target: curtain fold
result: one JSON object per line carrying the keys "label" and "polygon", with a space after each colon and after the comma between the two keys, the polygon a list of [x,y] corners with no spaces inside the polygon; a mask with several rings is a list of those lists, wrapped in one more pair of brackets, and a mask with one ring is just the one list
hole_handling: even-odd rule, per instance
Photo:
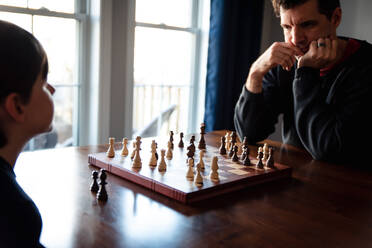
{"label": "curtain fold", "polygon": [[250,66],[259,55],[260,47],[264,1],[260,0],[211,0],[209,40],[207,68],[205,107],[204,123],[206,124],[206,131],[220,130],[223,129],[234,130],[233,118],[234,112],[234,107],[237,101],[244,83],[248,74]]}

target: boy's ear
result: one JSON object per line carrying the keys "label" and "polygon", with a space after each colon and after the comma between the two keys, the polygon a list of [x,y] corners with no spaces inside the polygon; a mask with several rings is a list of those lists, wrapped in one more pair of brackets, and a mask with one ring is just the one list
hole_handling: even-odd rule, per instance
{"label": "boy's ear", "polygon": [[19,94],[15,93],[12,93],[8,95],[5,100],[4,105],[5,110],[14,121],[19,122],[24,122],[25,118],[25,105],[22,100]]}

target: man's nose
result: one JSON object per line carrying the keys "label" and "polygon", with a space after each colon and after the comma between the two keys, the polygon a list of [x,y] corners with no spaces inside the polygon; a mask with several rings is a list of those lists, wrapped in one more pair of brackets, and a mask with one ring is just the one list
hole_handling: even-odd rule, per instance
{"label": "man's nose", "polygon": [[303,45],[305,42],[305,37],[304,33],[300,28],[294,27],[292,30],[292,32],[291,37],[292,37],[291,41],[294,45],[298,46],[299,45]]}

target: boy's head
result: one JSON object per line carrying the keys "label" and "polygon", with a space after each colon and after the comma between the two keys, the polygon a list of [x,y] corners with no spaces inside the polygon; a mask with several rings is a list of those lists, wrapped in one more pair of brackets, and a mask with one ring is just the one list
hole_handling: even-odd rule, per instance
{"label": "boy's head", "polygon": [[[0,107],[6,112],[10,113],[9,108],[12,96],[16,96],[14,103],[13,113],[17,112],[23,112],[21,107],[26,106],[32,101],[36,101],[31,97],[37,93],[42,96],[41,92],[42,82],[45,84],[48,72],[48,62],[46,54],[41,45],[33,35],[21,28],[11,23],[0,20]],[[3,147],[7,142],[7,136],[4,117],[2,117],[0,125],[0,147]],[[27,109],[28,113],[27,122],[30,118],[31,112]],[[28,122],[31,129],[33,122]],[[38,90],[33,90],[37,84]],[[48,104],[46,100],[42,105]],[[41,113],[44,108],[40,108]],[[38,119],[37,115],[33,118]]]}

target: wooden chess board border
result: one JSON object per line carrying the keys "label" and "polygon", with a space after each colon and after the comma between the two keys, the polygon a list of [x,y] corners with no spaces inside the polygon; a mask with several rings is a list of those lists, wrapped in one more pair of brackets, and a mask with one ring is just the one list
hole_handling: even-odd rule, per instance
{"label": "wooden chess board border", "polygon": [[[203,200],[234,191],[240,190],[250,186],[264,183],[281,179],[290,178],[292,171],[291,167],[280,165],[281,169],[275,170],[269,173],[264,173],[245,177],[235,180],[229,182],[217,183],[212,187],[204,188],[200,188],[199,190],[191,192],[185,192],[143,175],[134,170],[130,170],[126,168],[118,166],[107,161],[103,161],[97,158],[97,155],[102,153],[88,154],[88,162],[89,164],[106,170],[112,174],[116,175],[122,178],[142,186],[152,191],[159,193],[183,203],[188,204]],[[246,168],[252,167],[250,166]]]}

